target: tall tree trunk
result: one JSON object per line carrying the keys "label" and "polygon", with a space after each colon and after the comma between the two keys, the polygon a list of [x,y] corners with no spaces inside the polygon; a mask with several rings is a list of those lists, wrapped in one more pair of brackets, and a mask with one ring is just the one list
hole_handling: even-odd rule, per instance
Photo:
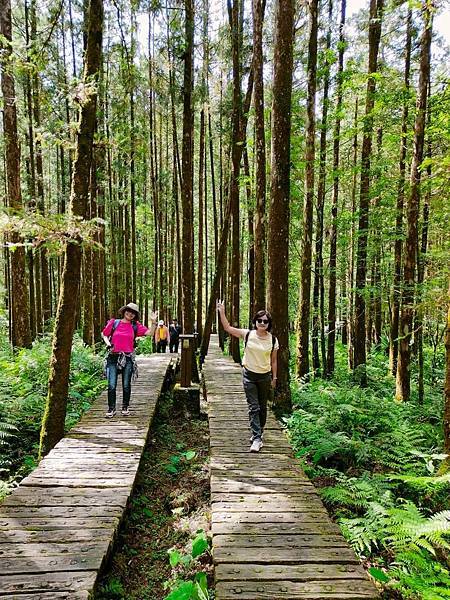
{"label": "tall tree trunk", "polygon": [[255,154],[256,158],[255,191],[256,202],[254,232],[254,294],[252,312],[254,314],[265,307],[266,301],[266,247],[267,243],[266,226],[266,163],[264,109],[264,94],[263,71],[264,64],[263,53],[263,26],[265,6],[265,0],[253,0],[252,4],[253,12],[253,45],[254,95],[255,125]]}
{"label": "tall tree trunk", "polygon": [[320,131],[319,171],[317,197],[317,215],[315,249],[315,260],[313,294],[313,326],[312,335],[313,367],[315,372],[320,372],[319,341],[320,341],[323,375],[327,372],[326,361],[324,330],[324,286],[323,261],[324,206],[325,202],[327,138],[328,101],[330,78],[330,66],[328,56],[331,45],[331,28],[333,8],[332,0],[329,0],[328,9],[328,18],[329,24],[326,39],[322,111]]}
{"label": "tall tree trunk", "polygon": [[[349,318],[348,337],[349,341],[348,348],[348,360],[349,368],[353,370],[354,362],[355,319],[354,304],[355,256],[355,219],[353,216],[351,224],[351,229],[349,269],[349,285],[350,289],[349,302]],[[355,100],[354,125],[353,150],[353,170],[351,203],[351,214],[356,216],[356,199],[357,177],[358,136],[358,96]]]}
{"label": "tall tree trunk", "polygon": [[[22,210],[22,201],[20,179],[20,148],[18,139],[15,85],[10,63],[12,51],[12,34],[11,5],[10,0],[0,0],[0,32],[2,36],[0,40],[1,72],[1,83],[3,98],[3,127],[6,165],[7,196],[9,200],[9,208],[18,213]],[[10,272],[11,284],[9,299],[11,331],[11,339],[13,347],[31,347],[31,336],[29,314],[29,303],[28,288],[26,276],[26,259],[24,246],[18,245],[15,250],[8,253],[11,260]],[[12,244],[20,244],[22,240],[18,231],[9,235],[8,241]]]}
{"label": "tall tree trunk", "polygon": [[[82,252],[79,239],[67,243],[53,341],[48,388],[48,395],[42,423],[39,456],[45,456],[63,436],[67,402],[72,341],[78,305],[80,275]],[[93,138],[95,130],[97,97],[96,89],[91,89],[80,109],[80,117],[77,136],[77,144],[71,194],[71,211],[74,216],[83,218],[86,213],[92,157]],[[91,0],[89,10],[88,42],[85,57],[84,85],[98,78],[102,53],[103,7],[102,0]]]}
{"label": "tall tree trunk", "polygon": [[362,386],[367,385],[366,361],[366,312],[365,297],[367,262],[367,244],[369,221],[370,181],[370,173],[372,149],[373,110],[375,102],[376,80],[376,74],[378,66],[378,52],[381,34],[383,0],[371,0],[370,7],[369,32],[369,55],[365,113],[361,159],[361,169],[359,207],[359,217],[357,243],[356,272],[354,347],[354,359],[353,368],[359,370],[358,378]]}
{"label": "tall tree trunk", "polygon": [[293,65],[294,20],[294,2],[290,0],[277,0],[275,6],[275,27],[272,116],[270,212],[269,217],[271,225],[268,238],[268,309],[272,314],[275,334],[279,341],[277,381],[275,402],[279,412],[288,412],[292,409],[289,382],[289,311],[288,306],[290,195],[290,154],[291,104]]}
{"label": "tall tree trunk", "polygon": [[183,332],[192,334],[194,326],[194,310],[192,293],[193,289],[194,277],[192,269],[193,225],[193,159],[192,155],[193,121],[192,98],[193,76],[193,52],[194,30],[194,9],[193,0],[185,0],[185,42],[184,65],[183,102],[183,133],[182,156],[182,290]]}
{"label": "tall tree trunk", "polygon": [[335,366],[336,313],[336,292],[337,242],[337,222],[339,191],[339,176],[338,172],[340,161],[340,138],[341,116],[343,93],[343,74],[345,43],[344,32],[346,13],[346,0],[341,0],[341,13],[339,29],[339,46],[336,99],[336,119],[333,138],[333,190],[331,215],[332,219],[330,237],[329,287],[328,304],[328,325],[326,376],[330,377],[333,375]]}
{"label": "tall tree trunk", "polygon": [[[235,327],[239,327],[240,317],[240,223],[239,214],[240,210],[239,191],[240,162],[242,153],[239,148],[241,112],[241,77],[240,52],[239,0],[227,0],[231,35],[233,74],[233,96],[231,149],[232,163],[232,173],[230,185],[230,195],[232,202],[231,212],[232,220],[232,243],[231,288],[232,292],[231,301],[231,324]],[[240,362],[240,353],[239,340],[233,336],[230,336],[230,352],[235,362]]]}
{"label": "tall tree trunk", "polygon": [[407,18],[405,52],[404,83],[403,95],[404,93],[401,133],[399,167],[399,176],[397,192],[396,217],[396,236],[394,248],[394,273],[392,307],[392,314],[390,327],[389,367],[394,377],[396,376],[398,349],[398,336],[401,290],[402,248],[403,213],[405,190],[406,159],[408,142],[407,137],[408,126],[409,102],[412,26],[412,9],[409,7]]}
{"label": "tall tree trunk", "polygon": [[248,238],[249,238],[248,247],[248,265],[247,269],[248,275],[249,297],[249,326],[251,327],[252,316],[260,309],[255,310],[254,292],[255,288],[255,252],[254,211],[252,203],[252,194],[251,185],[250,170],[247,147],[247,145],[244,150],[244,154],[243,158],[244,166],[245,183],[247,202]]}
{"label": "tall tree trunk", "polygon": [[407,235],[405,244],[404,277],[402,297],[402,304],[399,327],[400,338],[396,379],[396,400],[401,401],[407,401],[410,397],[410,347],[414,309],[414,294],[418,236],[418,222],[420,198],[421,168],[423,157],[428,88],[430,77],[430,52],[432,32],[432,18],[429,4],[425,1],[422,8],[424,23],[424,29],[421,40],[420,66],[414,135],[414,145],[407,210]]}
{"label": "tall tree trunk", "polygon": [[201,339],[201,334],[203,326],[202,320],[203,308],[203,293],[204,247],[204,219],[206,223],[206,214],[204,214],[204,177],[205,165],[204,161],[205,151],[205,114],[204,107],[202,107],[200,118],[199,162],[198,202],[198,253],[197,257],[198,261],[197,268],[197,315],[196,319],[197,331],[199,335],[199,342]]}
{"label": "tall tree trunk", "polygon": [[310,372],[309,359],[309,333],[310,323],[312,244],[314,183],[315,137],[315,108],[316,86],[317,58],[318,14],[318,0],[312,0],[308,3],[309,19],[308,64],[307,73],[307,109],[306,113],[305,188],[303,215],[303,229],[300,286],[300,307],[298,322],[297,370],[300,377],[304,377]]}

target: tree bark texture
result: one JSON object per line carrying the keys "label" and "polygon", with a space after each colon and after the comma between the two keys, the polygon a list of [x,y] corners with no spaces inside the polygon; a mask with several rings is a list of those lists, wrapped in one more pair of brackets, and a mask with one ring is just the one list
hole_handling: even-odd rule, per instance
{"label": "tree bark texture", "polygon": [[302,249],[300,283],[300,308],[298,319],[297,372],[300,377],[306,377],[310,371],[309,356],[309,343],[311,288],[312,242],[313,220],[315,140],[315,108],[316,86],[317,57],[318,17],[318,0],[311,0],[308,4],[309,20],[308,63],[307,72],[307,109],[306,114],[305,187],[303,217]]}
{"label": "tree bark texture", "polygon": [[[67,401],[72,340],[79,301],[79,287],[82,253],[80,239],[67,242],[53,341],[47,400],[42,424],[39,456],[45,456],[64,435],[64,429]],[[96,120],[97,92],[91,89],[81,103],[70,203],[72,215],[81,219],[86,216],[92,158],[92,151]],[[103,0],[91,0],[89,7],[88,39],[85,59],[84,82],[97,80],[101,63],[103,22]]]}
{"label": "tree bark texture", "polygon": [[194,9],[193,0],[185,0],[185,43],[183,97],[183,132],[182,155],[182,297],[183,329],[184,333],[192,333],[194,328],[194,316],[193,293],[194,276],[192,267],[193,233],[193,159],[192,155],[193,127],[192,95],[193,79],[193,53],[194,31]]}
{"label": "tree bark texture", "polygon": [[[15,86],[11,63],[12,43],[11,0],[0,0],[0,32],[3,37],[0,41],[1,83],[3,98],[3,125],[8,203],[13,212],[20,212],[22,208],[22,200],[20,180],[20,150],[18,138]],[[19,245],[14,250],[14,245],[22,242],[19,232],[11,233],[8,240],[12,246],[9,256],[11,263],[10,269],[11,285],[9,297],[11,328],[11,339],[13,347],[23,348],[31,346],[31,335],[29,313],[29,294],[26,273],[26,257],[24,247]]]}
{"label": "tree bark texture", "polygon": [[429,6],[425,1],[423,7],[424,29],[421,40],[420,66],[414,135],[414,146],[410,182],[410,191],[407,206],[407,234],[405,245],[404,270],[401,313],[399,327],[399,348],[396,378],[396,400],[401,401],[408,401],[410,397],[410,363],[412,328],[414,309],[415,274],[418,245],[418,221],[419,213],[421,173],[420,169],[423,158],[428,86],[430,75],[430,52],[432,32],[432,19]]}
{"label": "tree bark texture", "polygon": [[264,110],[264,93],[263,70],[264,65],[263,54],[263,40],[262,36],[265,6],[265,0],[253,0],[252,4],[253,14],[253,48],[254,94],[253,101],[255,113],[255,153],[256,161],[255,184],[255,197],[256,203],[254,215],[254,286],[253,303],[250,317],[258,311],[265,308],[266,302],[266,249],[267,245],[266,224],[267,219],[266,212],[266,164]]}
{"label": "tree bark texture", "polygon": [[337,260],[337,223],[339,192],[339,176],[338,172],[340,161],[340,137],[341,115],[343,96],[343,75],[345,44],[344,32],[346,13],[346,0],[341,0],[341,13],[339,31],[339,46],[336,99],[336,118],[333,137],[333,190],[332,197],[330,243],[328,311],[327,363],[326,366],[326,374],[329,378],[333,375],[335,366],[336,313],[336,284],[337,278],[336,274]]}
{"label": "tree bark texture", "polygon": [[378,54],[381,32],[383,0],[371,0],[370,7],[368,75],[366,93],[366,100],[361,157],[361,170],[359,204],[359,217],[357,241],[355,306],[354,311],[354,354],[353,369],[359,368],[358,379],[363,386],[367,385],[366,362],[366,304],[365,300],[367,261],[367,246],[369,222],[370,184],[371,173],[370,172],[372,151],[373,121],[373,111],[375,102],[376,82],[375,76],[378,68]]}
{"label": "tree bark texture", "polygon": [[403,240],[402,239],[406,165],[408,120],[409,110],[410,69],[411,59],[412,19],[412,10],[409,8],[407,18],[405,52],[404,83],[404,96],[401,133],[399,167],[399,176],[397,192],[396,217],[396,237],[394,247],[394,272],[392,306],[392,314],[390,326],[390,341],[389,356],[390,370],[395,378],[396,374],[398,350],[398,335],[401,291],[402,249]]}
{"label": "tree bark texture", "polygon": [[291,97],[292,93],[294,25],[294,2],[290,0],[277,0],[275,7],[275,28],[272,113],[272,120],[270,210],[269,215],[270,225],[268,239],[268,308],[272,315],[275,334],[279,341],[280,348],[278,352],[278,375],[275,400],[277,411],[288,413],[291,409],[291,402],[289,382],[289,327],[288,292],[289,266],[290,182]]}

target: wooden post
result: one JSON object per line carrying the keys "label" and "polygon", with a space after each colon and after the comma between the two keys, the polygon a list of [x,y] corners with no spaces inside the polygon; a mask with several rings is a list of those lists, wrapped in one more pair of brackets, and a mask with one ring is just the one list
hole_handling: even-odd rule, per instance
{"label": "wooden post", "polygon": [[180,387],[191,387],[192,367],[194,346],[196,335],[192,334],[180,334],[181,348],[181,372]]}

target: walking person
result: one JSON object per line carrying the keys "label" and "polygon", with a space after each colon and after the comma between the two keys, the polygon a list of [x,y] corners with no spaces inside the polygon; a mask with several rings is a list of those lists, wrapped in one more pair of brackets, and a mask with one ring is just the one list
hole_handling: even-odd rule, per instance
{"label": "walking person", "polygon": [[263,445],[263,432],[267,417],[267,406],[271,391],[276,386],[277,374],[277,352],[279,348],[278,340],[271,334],[272,324],[272,318],[269,312],[265,310],[258,311],[252,320],[254,329],[241,329],[231,326],[225,314],[225,309],[223,301],[217,301],[217,307],[224,330],[235,337],[244,339],[245,350],[242,361],[243,371],[243,385],[249,410],[249,421],[252,434],[250,452],[259,452]]}
{"label": "walking person", "polygon": [[116,393],[118,374],[122,373],[122,383],[123,397],[121,415],[129,416],[129,408],[131,393],[131,383],[133,376],[137,379],[137,366],[135,354],[135,341],[137,337],[153,335],[156,314],[151,313],[150,318],[152,322],[152,327],[148,328],[139,322],[140,314],[138,306],[131,302],[119,309],[120,318],[109,320],[102,332],[102,337],[109,350],[106,362],[106,371],[108,383],[108,411],[105,416],[110,419],[116,415]]}
{"label": "walking person", "polygon": [[169,337],[169,331],[163,320],[160,320],[154,334],[155,335],[156,351],[158,353],[166,353]]}
{"label": "walking person", "polygon": [[169,325],[169,333],[170,337],[169,342],[169,347],[170,353],[178,353],[179,341],[179,337],[182,331],[181,327],[178,323],[175,317]]}

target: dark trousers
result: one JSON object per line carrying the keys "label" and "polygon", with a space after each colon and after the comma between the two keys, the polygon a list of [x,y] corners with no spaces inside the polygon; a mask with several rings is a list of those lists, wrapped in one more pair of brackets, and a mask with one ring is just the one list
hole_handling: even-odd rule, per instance
{"label": "dark trousers", "polygon": [[[108,404],[109,410],[116,410],[116,393],[118,374],[119,372],[117,366],[118,355],[110,354],[107,359],[106,371],[108,383]],[[123,399],[122,403],[124,408],[128,408],[130,402],[131,392],[131,382],[133,370],[133,363],[131,357],[127,357],[125,367],[121,370],[122,376],[122,381]]]}
{"label": "dark trousers", "polygon": [[177,339],[170,339],[169,347],[170,351],[170,353],[174,353],[172,352],[178,353],[179,343],[179,338],[175,338]]}
{"label": "dark trousers", "polygon": [[157,342],[157,353],[166,353],[167,344],[167,340],[165,339]]}
{"label": "dark trousers", "polygon": [[252,372],[244,368],[243,371],[243,385],[249,410],[249,420],[252,433],[252,439],[261,439],[266,422],[267,416],[267,406],[271,391],[271,372],[261,374]]}

